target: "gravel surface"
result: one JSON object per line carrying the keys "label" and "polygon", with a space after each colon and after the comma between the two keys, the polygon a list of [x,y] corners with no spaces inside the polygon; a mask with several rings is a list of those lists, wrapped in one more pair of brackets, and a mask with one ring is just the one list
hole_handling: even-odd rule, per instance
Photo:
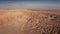
{"label": "gravel surface", "polygon": [[[38,11],[26,10],[1,10],[0,13],[0,34],[60,34],[60,14],[59,14],[55,12],[42,11]],[[3,11],[3,12],[2,13],[2,11]]]}

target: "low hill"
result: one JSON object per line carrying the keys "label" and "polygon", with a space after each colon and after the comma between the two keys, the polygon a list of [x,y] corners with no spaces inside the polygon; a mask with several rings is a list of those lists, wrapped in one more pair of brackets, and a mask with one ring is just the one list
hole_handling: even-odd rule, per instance
{"label": "low hill", "polygon": [[60,12],[54,11],[38,11],[26,9],[0,9],[0,34],[60,34]]}

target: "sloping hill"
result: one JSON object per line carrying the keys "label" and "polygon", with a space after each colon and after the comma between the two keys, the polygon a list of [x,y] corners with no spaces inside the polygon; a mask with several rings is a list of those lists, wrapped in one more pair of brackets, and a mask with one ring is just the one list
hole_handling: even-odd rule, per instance
{"label": "sloping hill", "polygon": [[10,10],[4,9],[6,10],[0,10],[0,34],[60,34],[60,15],[58,11],[56,14],[56,12],[42,11],[35,11],[24,9],[12,9],[14,10],[8,9]]}

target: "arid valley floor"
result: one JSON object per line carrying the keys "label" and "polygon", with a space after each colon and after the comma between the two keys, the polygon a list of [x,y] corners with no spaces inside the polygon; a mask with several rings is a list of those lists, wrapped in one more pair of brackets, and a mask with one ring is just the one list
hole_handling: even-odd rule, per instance
{"label": "arid valley floor", "polygon": [[58,11],[59,12],[55,11],[37,11],[26,9],[0,9],[0,34],[60,34],[60,12]]}

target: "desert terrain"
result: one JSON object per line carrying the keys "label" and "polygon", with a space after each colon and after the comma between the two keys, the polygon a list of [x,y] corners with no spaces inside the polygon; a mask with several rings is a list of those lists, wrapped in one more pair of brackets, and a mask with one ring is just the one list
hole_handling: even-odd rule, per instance
{"label": "desert terrain", "polygon": [[0,9],[0,34],[60,34],[60,12],[58,11],[37,11],[26,9]]}

